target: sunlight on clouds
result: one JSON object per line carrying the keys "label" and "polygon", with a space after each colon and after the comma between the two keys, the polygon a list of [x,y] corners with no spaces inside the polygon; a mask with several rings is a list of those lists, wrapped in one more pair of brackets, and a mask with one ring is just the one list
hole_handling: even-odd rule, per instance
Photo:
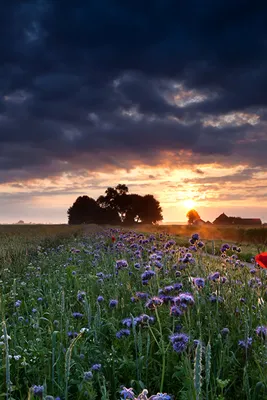
{"label": "sunlight on clouds", "polygon": [[167,95],[167,98],[173,103],[182,108],[194,103],[199,103],[204,101],[207,100],[208,96],[207,95],[196,90],[191,90],[185,89],[183,85],[181,84],[174,84],[173,89],[177,92],[173,95]]}
{"label": "sunlight on clouds", "polygon": [[259,115],[255,114],[246,113],[238,112],[234,112],[236,113],[231,113],[223,115],[217,116],[210,116],[207,118],[203,120],[203,124],[206,128],[208,126],[217,127],[221,127],[229,125],[240,126],[246,124],[255,125],[259,123],[260,119]]}

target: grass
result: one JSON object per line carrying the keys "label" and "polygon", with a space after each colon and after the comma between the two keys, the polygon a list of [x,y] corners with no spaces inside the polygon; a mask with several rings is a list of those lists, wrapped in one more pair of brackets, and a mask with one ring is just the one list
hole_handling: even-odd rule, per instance
{"label": "grass", "polygon": [[173,235],[181,245],[188,245],[188,240],[194,232],[198,232],[205,241],[207,252],[212,253],[215,247],[215,255],[220,255],[220,248],[223,243],[227,242],[231,245],[236,245],[242,248],[242,252],[240,256],[241,261],[251,262],[251,258],[255,256],[255,254],[262,252],[267,251],[267,227],[256,227],[247,226],[249,227],[217,226],[202,226],[198,227],[187,225],[160,225],[156,226],[143,226],[139,229],[144,232],[155,232]]}
{"label": "grass", "polygon": [[[132,388],[136,396],[147,388],[150,396],[160,391],[167,393],[172,399],[205,400],[237,399],[262,400],[267,399],[266,328],[267,310],[265,306],[267,282],[265,271],[258,269],[252,271],[235,263],[234,258],[214,259],[205,256],[205,250],[199,250],[191,256],[186,256],[188,251],[183,246],[188,242],[182,237],[172,236],[159,233],[155,234],[82,227],[29,227],[22,226],[2,230],[3,253],[0,287],[0,308],[2,323],[1,343],[2,355],[0,366],[0,397],[8,399],[60,398],[65,400],[80,399],[118,400],[123,386]],[[204,278],[204,287],[193,280],[198,277]],[[116,265],[117,260],[127,261]],[[17,235],[15,229],[21,230]]]}

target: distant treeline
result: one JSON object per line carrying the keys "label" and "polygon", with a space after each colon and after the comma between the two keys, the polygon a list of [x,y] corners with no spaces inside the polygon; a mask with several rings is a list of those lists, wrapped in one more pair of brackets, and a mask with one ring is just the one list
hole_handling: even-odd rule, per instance
{"label": "distant treeline", "polygon": [[96,200],[86,195],[78,197],[72,206],[68,210],[68,220],[69,224],[89,224],[93,223],[98,224],[103,224],[118,225],[122,224],[130,225],[143,223],[146,224],[155,224],[163,219],[161,207],[159,201],[156,200],[153,195],[149,194],[142,196],[138,194],[129,194],[129,188],[124,184],[119,184],[114,188],[108,187],[104,195],[102,195]]}

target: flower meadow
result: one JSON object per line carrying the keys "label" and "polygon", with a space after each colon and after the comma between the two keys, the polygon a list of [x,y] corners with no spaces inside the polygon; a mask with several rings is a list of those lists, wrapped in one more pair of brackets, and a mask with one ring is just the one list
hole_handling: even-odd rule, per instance
{"label": "flower meadow", "polygon": [[213,259],[205,254],[205,245],[198,234],[193,234],[186,247],[179,247],[174,237],[164,234],[145,234],[114,229],[107,230],[79,237],[53,248],[39,248],[25,267],[18,271],[11,271],[3,264],[1,272],[1,316],[2,320],[0,346],[2,354],[0,368],[0,396],[6,399],[55,399],[59,400],[84,399],[118,400],[122,399],[157,400],[179,400],[267,399],[267,282],[265,270],[257,267],[250,268],[239,261],[240,248],[224,244],[221,249],[221,256]]}

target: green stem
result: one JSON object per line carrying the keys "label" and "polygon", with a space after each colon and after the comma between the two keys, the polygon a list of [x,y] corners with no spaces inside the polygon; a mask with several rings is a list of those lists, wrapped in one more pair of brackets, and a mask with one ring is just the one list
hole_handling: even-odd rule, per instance
{"label": "green stem", "polygon": [[162,327],[158,313],[157,308],[155,310],[156,317],[159,325],[159,329],[161,338],[160,337],[161,342],[162,360],[162,370],[160,387],[160,391],[161,393],[163,392],[164,380],[165,376],[166,360],[166,356],[164,343],[162,331]]}

